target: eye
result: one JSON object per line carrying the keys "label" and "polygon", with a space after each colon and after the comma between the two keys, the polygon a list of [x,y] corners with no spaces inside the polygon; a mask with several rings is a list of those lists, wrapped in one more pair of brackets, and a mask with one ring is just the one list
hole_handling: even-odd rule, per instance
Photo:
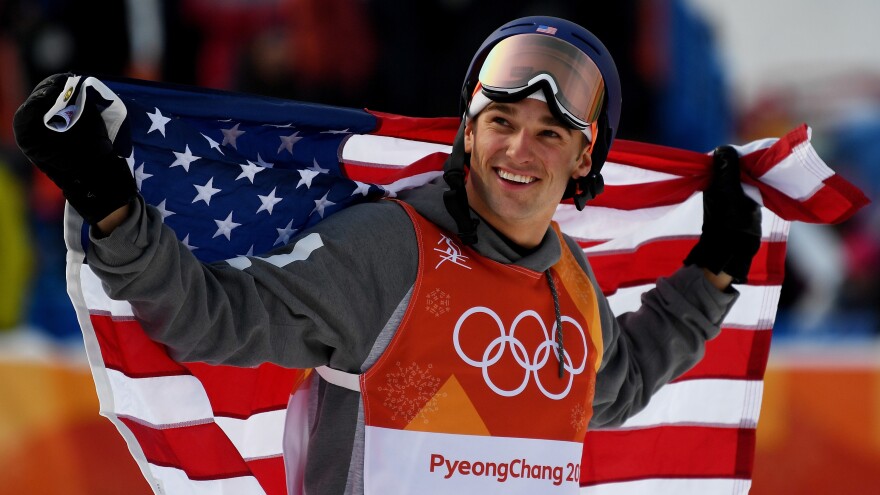
{"label": "eye", "polygon": [[510,124],[508,120],[503,117],[499,116],[496,116],[491,119],[492,123],[503,126],[509,126]]}
{"label": "eye", "polygon": [[540,132],[540,134],[545,137],[558,138],[562,137],[561,136],[557,131],[550,129],[546,129]]}

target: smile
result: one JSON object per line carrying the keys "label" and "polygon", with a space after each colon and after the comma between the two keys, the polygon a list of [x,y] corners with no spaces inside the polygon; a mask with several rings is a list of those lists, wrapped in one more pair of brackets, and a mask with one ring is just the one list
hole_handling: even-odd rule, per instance
{"label": "smile", "polygon": [[538,179],[534,177],[514,174],[497,168],[497,174],[503,179],[513,182],[524,184],[528,184],[533,182]]}

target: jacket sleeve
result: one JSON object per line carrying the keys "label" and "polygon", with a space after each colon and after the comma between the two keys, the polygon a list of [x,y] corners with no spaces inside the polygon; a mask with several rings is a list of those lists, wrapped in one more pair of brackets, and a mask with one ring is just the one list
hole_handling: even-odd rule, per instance
{"label": "jacket sleeve", "polygon": [[[288,245],[266,256],[248,257],[245,263],[222,262],[201,264],[162,221],[161,214],[138,197],[126,222],[104,238],[97,238],[92,231],[87,261],[111,298],[131,302],[135,316],[151,338],[168,346],[174,359],[246,366],[269,362],[288,367],[312,367],[325,364],[341,370],[358,371],[378,334],[414,281],[417,265],[412,224],[402,208],[388,201],[351,207],[326,219],[313,230],[303,232]],[[285,256],[298,249],[296,256]]]}
{"label": "jacket sleeve", "polygon": [[[598,372],[590,427],[618,426],[645,407],[655,392],[664,385],[693,367],[704,356],[705,342],[720,334],[720,326],[739,294],[733,287],[721,292],[705,278],[701,269],[695,266],[686,266],[667,277],[658,279],[655,287],[642,295],[640,309],[614,317],[604,294],[597,290],[602,329],[604,353],[602,362]],[[591,268],[574,241],[567,239],[568,244],[595,286],[599,287]]]}

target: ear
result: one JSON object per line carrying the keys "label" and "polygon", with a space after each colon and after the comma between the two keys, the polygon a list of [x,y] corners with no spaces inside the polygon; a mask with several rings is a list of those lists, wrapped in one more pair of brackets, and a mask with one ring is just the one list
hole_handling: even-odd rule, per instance
{"label": "ear", "polygon": [[465,126],[464,135],[464,152],[469,154],[472,153],[473,143],[473,128],[476,118],[470,118],[467,122]]}
{"label": "ear", "polygon": [[589,147],[585,147],[576,158],[577,165],[571,176],[572,179],[577,179],[585,176],[591,171],[592,161],[589,151]]}

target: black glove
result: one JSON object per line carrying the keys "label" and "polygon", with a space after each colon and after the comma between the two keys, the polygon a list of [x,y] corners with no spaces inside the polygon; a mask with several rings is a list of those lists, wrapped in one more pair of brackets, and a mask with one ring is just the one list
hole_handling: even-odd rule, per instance
{"label": "black glove", "polygon": [[759,205],[744,194],[740,181],[739,158],[737,151],[729,146],[722,146],[713,151],[713,178],[703,197],[703,206],[704,214],[701,237],[684,262],[687,266],[693,264],[707,269],[716,274],[724,272],[732,276],[735,283],[746,283],[752,259],[759,249],[761,241],[761,210]]}
{"label": "black glove", "polygon": [[90,223],[94,224],[115,210],[127,204],[137,193],[136,183],[125,160],[117,155],[101,118],[98,104],[90,97],[79,120],[65,132],[57,132],[46,127],[43,122],[43,117],[54,104],[58,96],[65,88],[65,83],[70,74],[57,74],[47,78],[37,85],[31,94],[15,113],[13,127],[17,144],[27,158],[46,174],[59,187],[70,204]]}

